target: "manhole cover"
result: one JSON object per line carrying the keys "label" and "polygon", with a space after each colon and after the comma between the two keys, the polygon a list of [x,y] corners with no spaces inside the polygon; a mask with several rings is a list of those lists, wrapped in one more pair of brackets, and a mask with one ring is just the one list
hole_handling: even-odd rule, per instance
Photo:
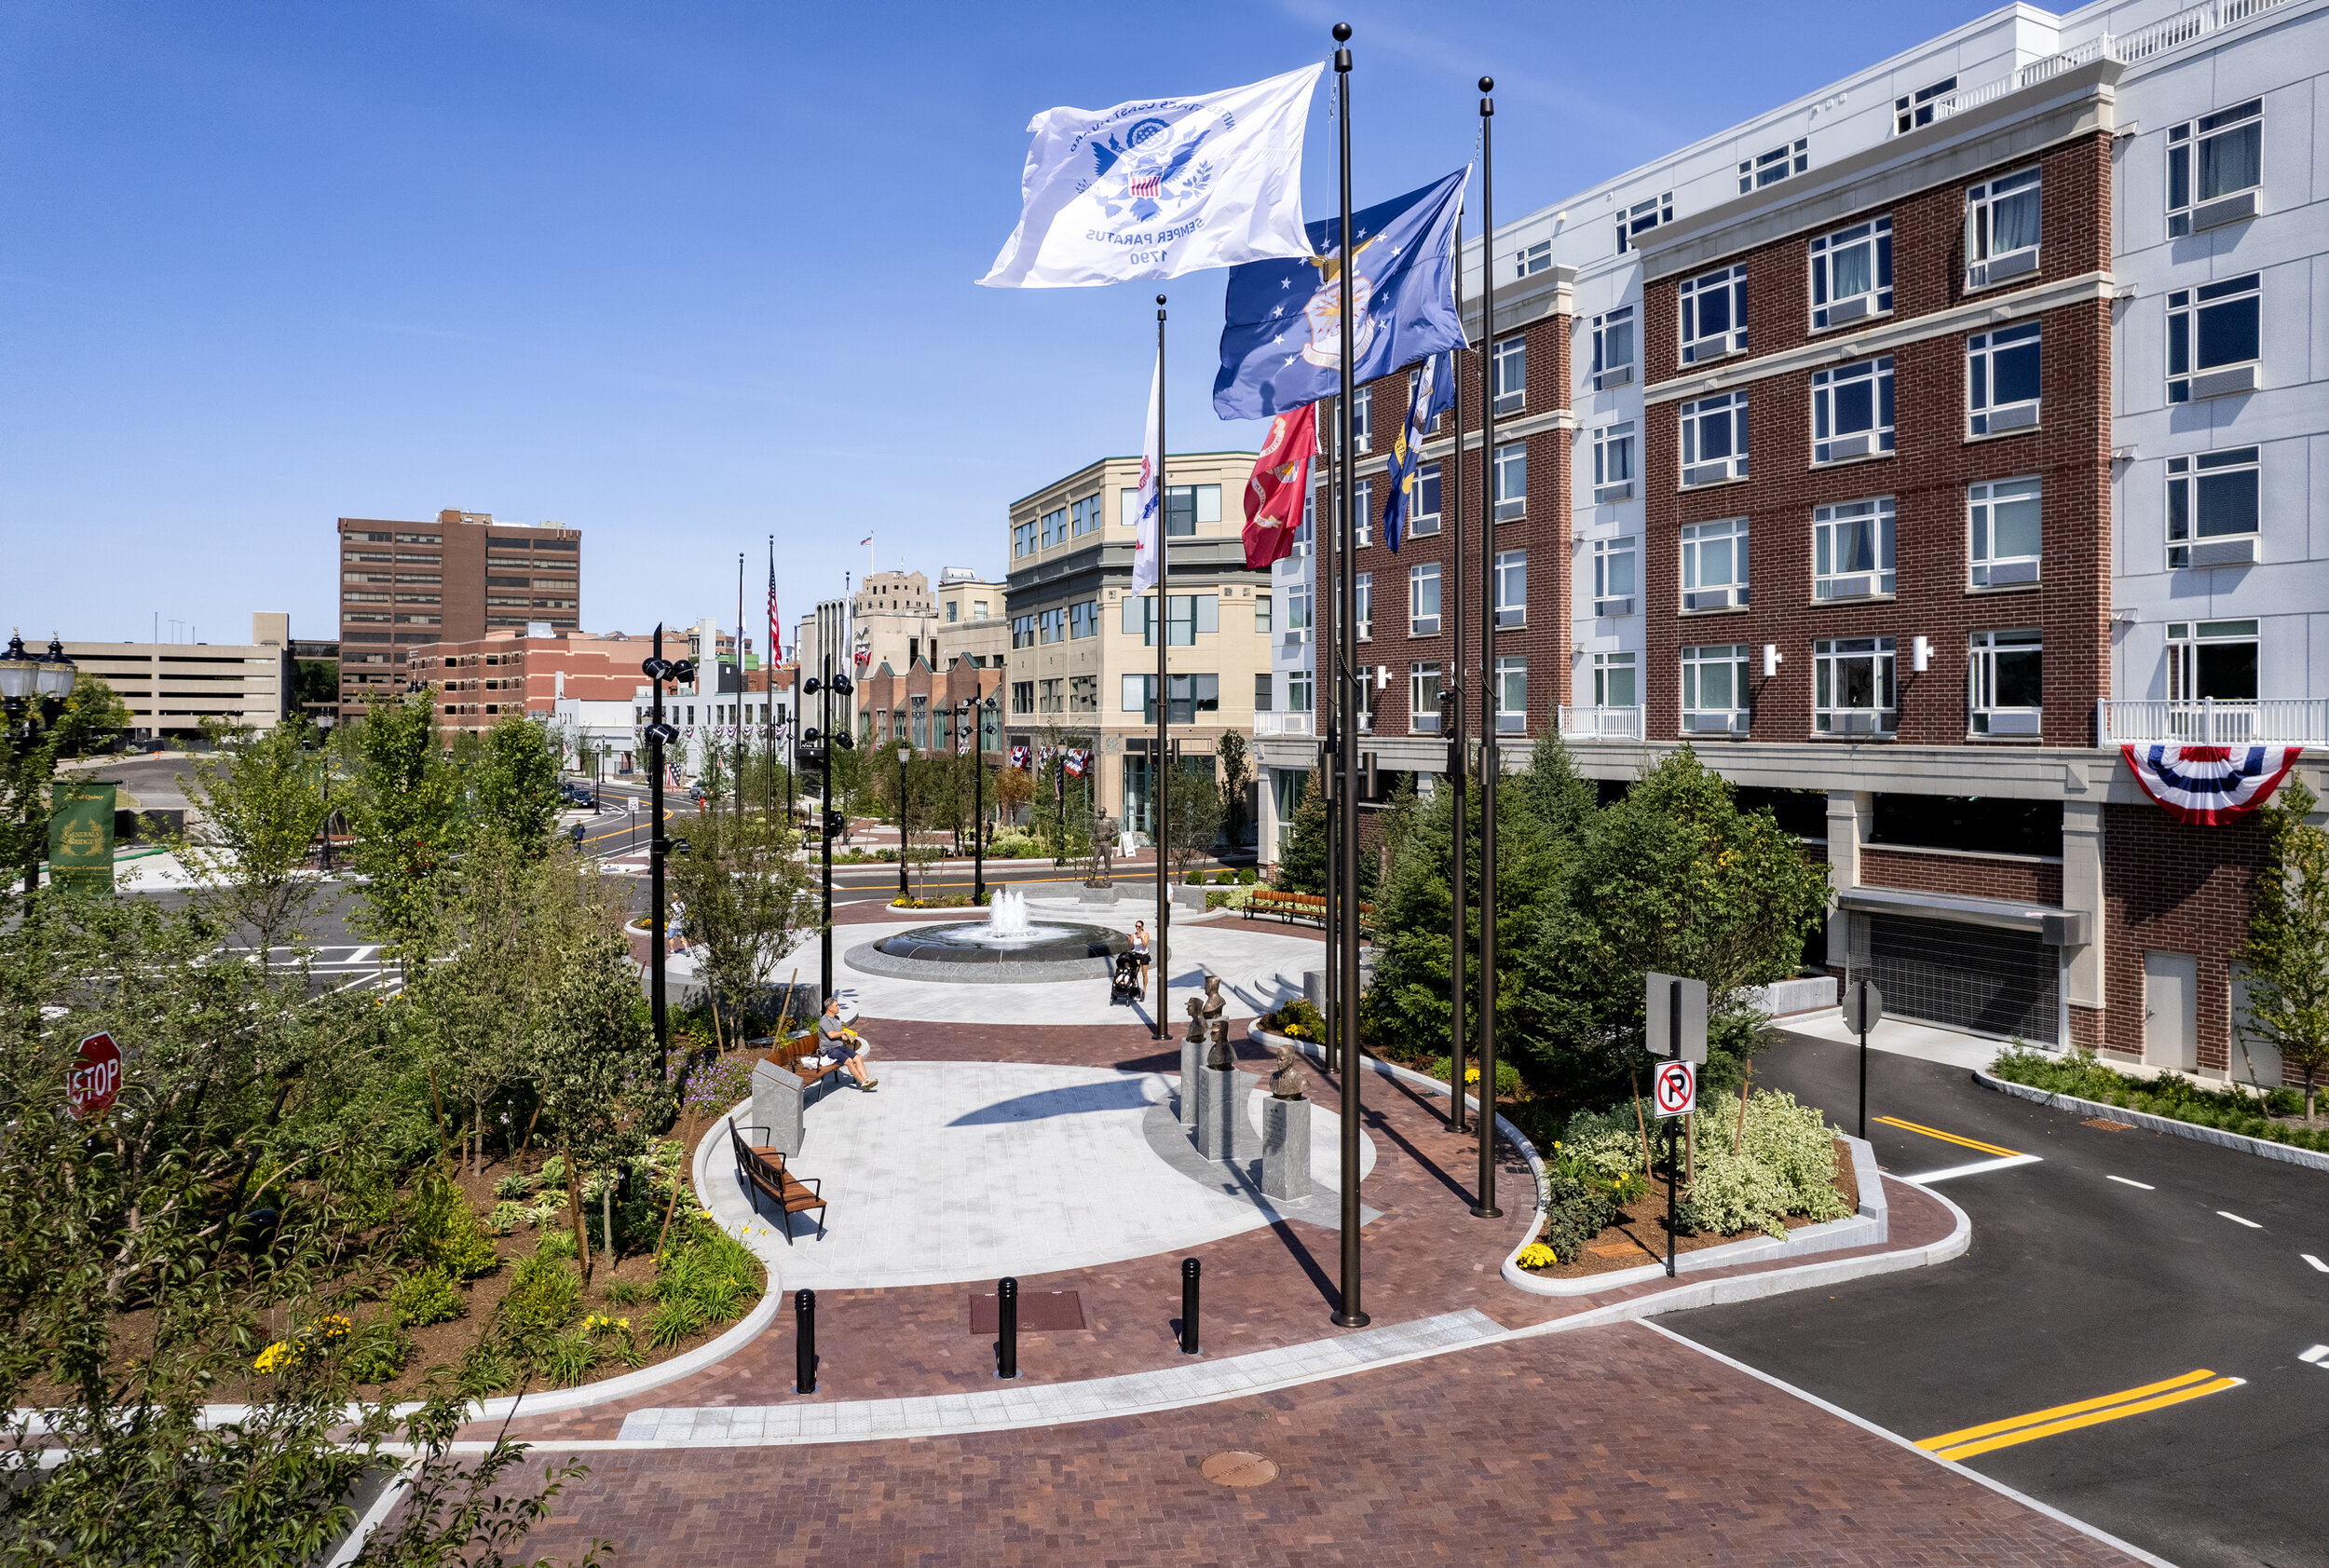
{"label": "manhole cover", "polygon": [[2083,1125],[2096,1129],[2108,1131],[2133,1130],[2133,1125],[2104,1118],[2085,1119]]}
{"label": "manhole cover", "polygon": [[1209,1457],[1201,1465],[1201,1472],[1206,1479],[1221,1485],[1234,1487],[1259,1486],[1273,1479],[1279,1472],[1276,1464],[1259,1454],[1239,1451],[1224,1451]]}

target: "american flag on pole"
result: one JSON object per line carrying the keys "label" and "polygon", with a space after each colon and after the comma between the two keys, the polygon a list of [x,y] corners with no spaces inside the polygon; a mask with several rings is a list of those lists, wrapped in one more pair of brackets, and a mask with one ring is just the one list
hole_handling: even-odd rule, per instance
{"label": "american flag on pole", "polygon": [[680,773],[675,762],[667,760],[665,766],[668,786],[674,788],[682,788],[683,784]]}

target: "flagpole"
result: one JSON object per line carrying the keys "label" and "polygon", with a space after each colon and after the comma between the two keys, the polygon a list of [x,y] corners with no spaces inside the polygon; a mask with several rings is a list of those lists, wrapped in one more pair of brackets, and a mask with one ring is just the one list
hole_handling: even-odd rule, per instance
{"label": "flagpole", "polygon": [[1157,660],[1155,755],[1151,768],[1154,780],[1157,913],[1155,975],[1154,1039],[1164,1040],[1168,1032],[1166,1002],[1169,986],[1170,890],[1167,866],[1167,733],[1169,708],[1168,652],[1170,629],[1168,557],[1169,496],[1166,480],[1164,369],[1166,295],[1157,294],[1156,413],[1157,466],[1155,478],[1156,608]]}
{"label": "flagpole", "polygon": [[[1447,717],[1447,773],[1452,792],[1452,847],[1450,880],[1451,904],[1451,1130],[1465,1130],[1464,1070],[1467,1044],[1465,1020],[1468,950],[1466,875],[1469,846],[1462,670],[1466,635],[1464,584],[1466,536],[1462,501],[1463,429],[1461,344],[1451,359],[1453,448],[1445,470],[1451,482],[1453,602],[1449,688],[1443,692],[1441,707]],[[1454,238],[1456,301],[1459,332],[1462,336],[1462,212],[1459,207]]]}
{"label": "flagpole", "polygon": [[1481,920],[1478,1010],[1480,1093],[1478,1117],[1478,1188],[1472,1214],[1485,1219],[1502,1216],[1495,1198],[1496,852],[1494,809],[1500,762],[1498,755],[1498,693],[1494,660],[1495,635],[1493,552],[1497,500],[1494,471],[1494,389],[1492,166],[1492,77],[1479,77],[1483,184],[1483,299],[1482,335],[1483,397],[1483,536],[1481,571],[1481,715],[1482,733],[1480,798],[1483,816],[1478,898]]}
{"label": "flagpole", "polygon": [[[771,532],[769,539],[770,594],[768,608],[769,649],[763,663],[768,672],[767,691],[770,701],[763,705],[763,734],[766,766],[764,776],[764,817],[773,820],[773,776],[776,760],[774,705],[776,668],[781,661],[781,643],[778,633],[778,614],[774,588],[773,536]],[[788,768],[788,814],[786,828],[790,827],[790,776]]]}
{"label": "flagpole", "polygon": [[1363,1327],[1371,1320],[1362,1308],[1359,1195],[1360,1043],[1357,1037],[1359,905],[1357,877],[1356,766],[1355,612],[1353,391],[1355,348],[1349,93],[1351,26],[1334,25],[1340,188],[1340,369],[1339,433],[1346,455],[1337,476],[1341,493],[1336,579],[1338,807],[1342,828],[1338,848],[1340,899],[1336,958],[1340,977],[1336,1035],[1340,1047],[1341,1285],[1339,1308],[1331,1320],[1339,1327]]}
{"label": "flagpole", "polygon": [[738,676],[738,691],[735,757],[735,811],[738,826],[742,826],[744,808],[742,789],[746,743],[746,722],[744,716],[748,693],[748,683],[745,673],[744,599],[744,581],[745,553],[740,551],[738,573],[738,630],[736,652],[736,669]]}

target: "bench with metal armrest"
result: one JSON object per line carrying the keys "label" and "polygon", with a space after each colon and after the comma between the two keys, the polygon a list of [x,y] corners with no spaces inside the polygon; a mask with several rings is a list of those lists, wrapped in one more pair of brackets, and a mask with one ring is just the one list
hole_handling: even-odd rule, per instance
{"label": "bench with metal armrest", "polygon": [[728,1125],[738,1177],[750,1187],[756,1217],[762,1195],[775,1203],[784,1215],[784,1232],[789,1245],[792,1241],[791,1218],[796,1213],[815,1210],[820,1239],[824,1236],[826,1202],[820,1194],[821,1179],[802,1179],[790,1172],[784,1152],[772,1145],[749,1143],[744,1134],[753,1133],[769,1136],[767,1127],[752,1126],[740,1129],[731,1118]]}

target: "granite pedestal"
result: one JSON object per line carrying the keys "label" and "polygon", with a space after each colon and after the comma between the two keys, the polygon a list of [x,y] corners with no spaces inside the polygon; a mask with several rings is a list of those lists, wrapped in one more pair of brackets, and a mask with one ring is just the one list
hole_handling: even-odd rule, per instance
{"label": "granite pedestal", "polygon": [[1311,1101],[1281,1099],[1272,1096],[1262,1101],[1262,1191],[1267,1197],[1293,1201],[1311,1196]]}
{"label": "granite pedestal", "polygon": [[1244,1106],[1255,1081],[1252,1076],[1232,1068],[1219,1070],[1200,1066],[1195,1075],[1198,1083],[1196,1140],[1199,1155],[1209,1161],[1232,1161],[1252,1158],[1258,1152],[1251,1147],[1254,1140]]}
{"label": "granite pedestal", "polygon": [[[803,1082],[797,1075],[765,1060],[755,1065],[751,1077],[750,1124],[766,1129],[765,1144],[776,1148],[788,1156],[798,1155],[802,1147],[805,1124]],[[758,1141],[757,1135],[748,1135],[747,1141]]]}
{"label": "granite pedestal", "polygon": [[1183,1039],[1181,1048],[1179,1089],[1177,1107],[1179,1124],[1184,1130],[1194,1130],[1198,1118],[1198,1078],[1209,1047],[1205,1042]]}

